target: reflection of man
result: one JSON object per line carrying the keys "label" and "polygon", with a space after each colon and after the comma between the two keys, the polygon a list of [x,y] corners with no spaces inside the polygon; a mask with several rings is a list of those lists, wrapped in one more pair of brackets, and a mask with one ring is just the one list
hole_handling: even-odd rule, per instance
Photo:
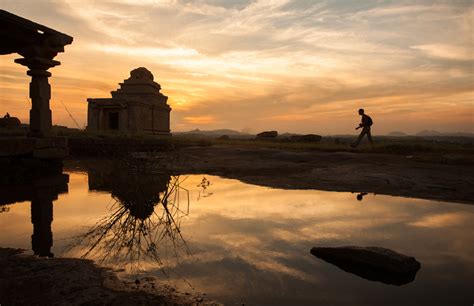
{"label": "reflection of man", "polygon": [[369,193],[362,192],[360,193],[356,196],[356,198],[358,201],[362,201],[364,196],[368,194]]}
{"label": "reflection of man", "polygon": [[356,142],[350,145],[354,148],[358,146],[364,135],[367,135],[367,137],[371,145],[373,146],[373,141],[371,135],[371,127],[373,123],[372,118],[367,115],[364,113],[364,109],[359,109],[358,113],[362,116],[360,125],[355,129],[358,130],[359,128],[363,128]]}

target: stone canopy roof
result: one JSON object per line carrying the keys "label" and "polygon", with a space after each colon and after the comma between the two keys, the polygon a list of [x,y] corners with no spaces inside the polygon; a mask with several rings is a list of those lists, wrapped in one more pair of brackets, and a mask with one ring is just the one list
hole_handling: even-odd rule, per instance
{"label": "stone canopy roof", "polygon": [[0,10],[0,54],[5,55],[3,54],[17,53],[25,57],[37,57],[50,60],[54,58],[58,52],[64,52],[64,46],[72,43],[73,37],[16,15],[10,13],[4,10]]}

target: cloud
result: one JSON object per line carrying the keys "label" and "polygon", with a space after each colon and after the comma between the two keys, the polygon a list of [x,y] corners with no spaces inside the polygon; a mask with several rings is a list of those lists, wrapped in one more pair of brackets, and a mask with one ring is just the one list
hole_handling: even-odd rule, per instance
{"label": "cloud", "polygon": [[451,226],[458,226],[462,223],[469,222],[469,217],[464,213],[442,213],[440,214],[436,214],[425,216],[414,222],[410,223],[410,225],[418,227],[437,228],[445,228]]}
{"label": "cloud", "polygon": [[[415,5],[408,1],[365,1],[361,2],[327,1],[205,0],[193,1],[177,0],[115,1],[67,0],[56,2],[38,0],[34,9],[23,2],[4,0],[6,9],[74,36],[75,40],[58,58],[63,64],[53,69],[53,100],[64,100],[85,121],[87,97],[108,96],[133,68],[144,66],[151,70],[171,103],[174,129],[193,129],[198,123],[217,128],[242,128],[242,118],[246,118],[245,125],[258,129],[271,126],[276,129],[289,129],[293,132],[346,133],[355,110],[362,102],[379,118],[391,113],[399,117],[387,120],[395,125],[411,116],[402,110],[422,109],[431,111],[422,118],[433,118],[422,129],[433,128],[442,117],[443,122],[459,122],[444,128],[472,131],[472,121],[460,116],[455,107],[465,110],[474,72],[472,68],[472,22],[473,6],[470,1],[444,2],[419,1]],[[2,73],[2,86],[13,100],[23,100],[18,88],[24,81]],[[57,123],[69,124],[67,113],[53,109]],[[419,121],[412,117],[403,125],[410,129],[419,128]],[[1,110],[13,107],[13,102],[2,103]],[[390,131],[390,125],[385,125],[380,131]],[[23,106],[23,113],[27,118],[28,106]],[[307,125],[312,119],[322,124]],[[76,86],[66,79],[77,80]],[[444,116],[439,115],[441,109],[445,110]]]}
{"label": "cloud", "polygon": [[284,121],[294,121],[309,120],[314,119],[314,116],[307,114],[287,114],[285,115],[278,115],[262,118],[259,120],[265,120]]}
{"label": "cloud", "polygon": [[189,123],[194,124],[202,125],[214,123],[216,122],[216,118],[212,116],[186,116],[188,117],[184,117],[184,120]]}
{"label": "cloud", "polygon": [[419,15],[420,13],[433,12],[442,12],[450,8],[449,6],[433,4],[422,5],[418,4],[419,5],[410,4],[406,5],[402,4],[400,5],[392,5],[377,7],[364,11],[360,12],[356,14],[357,16],[378,17],[388,17],[393,16],[397,17],[401,15],[403,16],[410,15]]}
{"label": "cloud", "polygon": [[257,1],[253,0],[196,0],[198,1],[192,0],[179,0],[180,3],[191,5],[202,4],[204,4],[212,6],[222,7],[226,9],[235,9],[240,10],[245,8],[249,5]]}
{"label": "cloud", "polygon": [[137,47],[114,45],[104,45],[94,44],[90,46],[91,49],[107,53],[114,53],[122,55],[132,56],[137,57],[150,57],[155,58],[160,57],[164,57],[168,58],[173,57],[186,57],[198,55],[197,51],[193,49],[179,48],[169,48],[147,47]]}
{"label": "cloud", "polygon": [[452,60],[469,61],[474,61],[474,49],[473,45],[469,46],[458,46],[446,44],[428,44],[422,45],[412,46],[412,49],[419,50],[425,54],[430,57],[446,59]]}

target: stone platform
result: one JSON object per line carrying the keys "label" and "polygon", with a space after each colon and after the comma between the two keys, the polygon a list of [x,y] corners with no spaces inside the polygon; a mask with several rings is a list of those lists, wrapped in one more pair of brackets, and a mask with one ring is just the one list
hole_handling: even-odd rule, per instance
{"label": "stone platform", "polygon": [[63,165],[62,161],[64,157],[68,155],[67,138],[63,137],[35,138],[19,137],[7,138],[0,138],[0,184],[21,183],[29,183],[36,180],[41,177],[61,174]]}
{"label": "stone platform", "polygon": [[4,157],[23,156],[27,155],[43,159],[61,159],[68,155],[68,141],[66,137],[31,138],[27,137],[9,137],[7,138],[0,138],[0,157]]}

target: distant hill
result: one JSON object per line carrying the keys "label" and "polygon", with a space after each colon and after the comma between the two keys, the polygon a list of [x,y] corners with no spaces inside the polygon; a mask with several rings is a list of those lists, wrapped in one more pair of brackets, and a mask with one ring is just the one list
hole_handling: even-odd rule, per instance
{"label": "distant hill", "polygon": [[409,136],[409,135],[403,132],[397,131],[393,131],[389,133],[385,136],[398,137],[400,137]]}
{"label": "distant hill", "polygon": [[207,136],[218,137],[223,135],[234,136],[251,136],[250,134],[237,131],[229,129],[208,130],[207,131],[205,130],[195,129],[190,131],[182,132],[173,132],[173,134],[182,135],[198,135]]}
{"label": "distant hill", "polygon": [[445,132],[445,133],[433,130],[424,130],[415,134],[416,136],[425,137],[434,137],[438,136],[453,137],[474,137],[474,133],[460,132]]}
{"label": "distant hill", "polygon": [[454,137],[474,137],[474,133],[458,132],[454,132],[456,133],[449,133],[443,135]]}
{"label": "distant hill", "polygon": [[422,131],[421,131],[415,134],[417,136],[443,136],[443,133],[442,133],[438,131],[432,130],[424,130]]}
{"label": "distant hill", "polygon": [[[226,135],[237,138],[248,138],[255,137],[255,135],[247,133],[240,132],[235,130],[229,129],[205,130],[195,129],[190,131],[178,132],[173,132],[174,135],[189,135],[196,136],[215,137],[219,137],[223,135]],[[474,133],[459,132],[455,132],[445,133],[434,130],[424,130],[415,134],[414,136],[423,137],[474,137]],[[384,136],[393,137],[407,137],[412,135],[399,131],[392,131]],[[337,134],[335,135],[329,135],[326,137],[341,138],[352,138],[358,136],[355,134]],[[290,133],[286,132],[278,135],[281,137],[289,137],[297,135],[302,135],[297,133]]]}

